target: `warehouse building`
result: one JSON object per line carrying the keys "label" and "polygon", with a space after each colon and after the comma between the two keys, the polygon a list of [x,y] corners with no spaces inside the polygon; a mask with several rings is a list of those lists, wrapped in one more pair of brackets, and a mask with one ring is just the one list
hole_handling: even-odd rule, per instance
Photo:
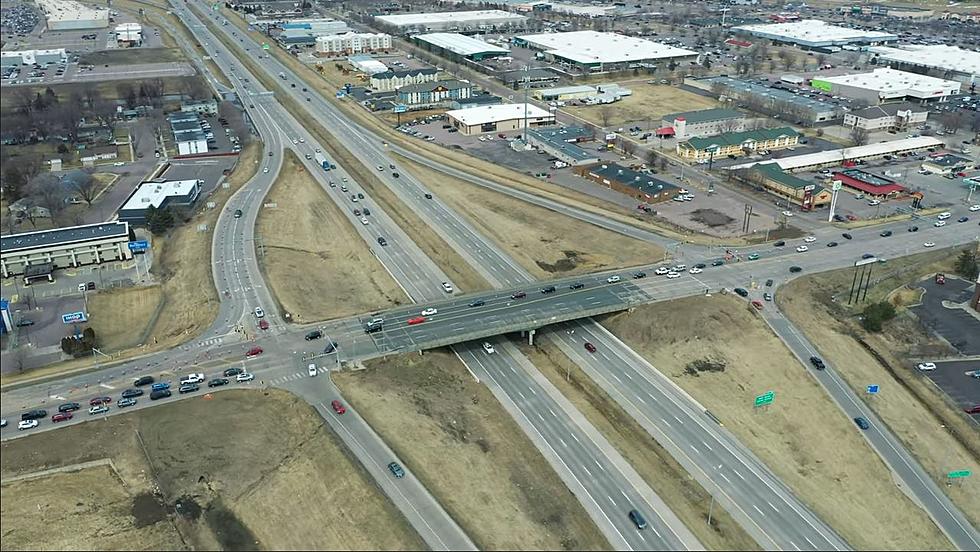
{"label": "warehouse building", "polygon": [[422,47],[441,56],[454,61],[465,59],[473,61],[480,61],[496,57],[505,56],[509,53],[508,49],[490,44],[479,39],[456,33],[427,33],[413,36],[413,40]]}
{"label": "warehouse building", "polygon": [[349,32],[344,34],[317,36],[315,40],[316,53],[327,55],[354,54],[363,52],[386,51],[392,47],[392,38],[389,34],[375,33],[359,33]]}
{"label": "warehouse building", "polygon": [[107,28],[109,24],[109,10],[101,8],[91,8],[73,0],[38,0],[38,4],[44,14],[49,31],[59,31]]}
{"label": "warehouse building", "polygon": [[492,105],[496,105],[501,103],[502,99],[498,96],[485,92],[478,94],[472,94],[470,97],[451,101],[449,105],[450,109],[458,110],[481,106]]}
{"label": "warehouse building", "polygon": [[785,172],[775,164],[760,164],[748,169],[742,177],[751,183],[760,185],[768,192],[776,196],[787,200],[798,206],[805,212],[821,206],[829,204],[832,198],[832,192],[823,187]]}
{"label": "warehouse building", "polygon": [[697,52],[650,41],[645,39],[606,32],[588,31],[575,31],[571,32],[549,33],[514,37],[515,44],[542,51],[546,60],[590,71],[611,71],[637,67],[645,67],[661,63],[694,61],[698,59]]}
{"label": "warehouse building", "polygon": [[608,188],[615,190],[639,201],[649,203],[658,203],[670,200],[680,194],[680,188],[667,182],[654,177],[650,174],[637,171],[612,163],[585,167],[579,167],[575,172],[581,176]]}
{"label": "warehouse building", "polygon": [[371,75],[387,73],[391,70],[383,63],[377,60],[372,56],[368,54],[357,54],[348,57],[347,60],[352,66],[356,70],[366,75]]}
{"label": "warehouse building", "polygon": [[375,17],[375,21],[388,26],[400,33],[405,34],[417,32],[439,32],[443,31],[458,32],[495,31],[510,28],[523,28],[527,22],[527,17],[500,10],[478,10],[476,11],[467,11],[403,14],[379,16]]}
{"label": "warehouse building", "polygon": [[887,65],[895,69],[922,72],[930,71],[945,78],[954,80],[966,84],[977,82],[980,77],[980,52],[947,45],[903,45],[898,47],[874,47],[869,49],[877,56],[873,59],[880,65]]}
{"label": "warehouse building", "polygon": [[559,101],[582,100],[595,97],[597,94],[595,87],[586,85],[579,85],[575,86],[571,86],[548,88],[539,89],[532,92],[532,96],[537,99],[543,101]]}
{"label": "warehouse building", "polygon": [[750,120],[744,113],[729,109],[707,109],[666,115],[661,120],[662,128],[657,131],[657,136],[668,136],[672,135],[679,140],[684,140],[691,137],[707,137],[729,132],[742,132]]}
{"label": "warehouse building", "polygon": [[121,47],[137,47],[142,45],[143,38],[141,25],[137,23],[124,23],[115,27],[114,32],[116,39],[117,45]]}
{"label": "warehouse building", "polygon": [[752,154],[764,150],[774,150],[783,149],[797,145],[801,135],[790,127],[782,127],[771,129],[762,129],[724,134],[708,138],[691,138],[677,145],[677,154],[686,159],[697,161],[715,159],[731,156],[737,157]]}
{"label": "warehouse building", "polygon": [[845,113],[844,117],[843,126],[853,128],[853,127],[866,129],[870,132],[885,130],[904,131],[921,124],[927,120],[929,109],[922,106],[910,103],[902,103],[900,104],[888,104],[866,108]]}
{"label": "warehouse building", "polygon": [[555,114],[530,104],[518,103],[481,106],[458,110],[447,111],[446,115],[449,123],[464,135],[474,135],[490,132],[503,132],[521,129],[525,127],[525,119],[529,128],[555,124],[556,120]]}
{"label": "warehouse building", "polygon": [[54,63],[67,63],[67,51],[63,48],[57,49],[26,50],[16,51],[6,51],[0,52],[0,66],[5,67],[18,67],[22,65],[32,65],[36,64],[43,65]]}
{"label": "warehouse building", "polygon": [[437,80],[438,70],[429,68],[398,71],[389,71],[371,74],[370,81],[371,88],[377,92],[393,92],[402,87],[412,84],[418,84],[428,82],[433,82]]}
{"label": "warehouse building", "polygon": [[522,85],[526,80],[531,88],[546,87],[555,83],[561,78],[558,74],[547,68],[530,68],[527,70],[518,70],[503,72],[499,77],[505,85],[515,88]]}
{"label": "warehouse building", "polygon": [[472,83],[456,80],[445,80],[443,81],[427,82],[407,85],[396,90],[396,94],[398,103],[418,108],[425,107],[433,107],[460,100],[466,100],[472,96]]}
{"label": "warehouse building", "polygon": [[734,27],[732,31],[744,33],[776,42],[793,44],[810,49],[821,49],[836,50],[845,45],[881,45],[897,41],[899,36],[889,33],[854,29],[828,24],[824,21],[811,19],[784,23],[749,25]]}
{"label": "warehouse building", "polygon": [[305,18],[303,19],[294,19],[276,22],[282,30],[307,31],[314,36],[340,34],[351,31],[346,22],[329,18]]}
{"label": "warehouse building", "polygon": [[317,35],[308,30],[300,29],[287,29],[282,31],[276,36],[276,40],[285,48],[294,47],[314,47],[316,43]]}
{"label": "warehouse building", "polygon": [[132,259],[132,253],[128,247],[128,243],[136,238],[127,222],[107,222],[101,223],[10,235],[0,237],[0,273],[4,277],[23,274],[26,267],[50,263],[54,269],[74,267],[111,261]]}
{"label": "warehouse building", "polygon": [[886,155],[898,155],[902,153],[914,154],[943,147],[943,142],[937,138],[925,136],[888,141],[834,150],[830,150],[794,156],[785,157],[770,161],[754,162],[728,167],[731,171],[750,167],[761,164],[775,164],[785,171],[802,171],[842,165],[851,165],[855,162],[882,158]]}
{"label": "warehouse building", "polygon": [[595,153],[587,151],[566,139],[568,136],[559,129],[527,129],[527,140],[528,144],[547,153],[565,163],[573,167],[598,164],[599,160]]}
{"label": "warehouse building", "polygon": [[845,111],[843,103],[827,98],[808,98],[783,89],[767,86],[753,82],[724,76],[704,78],[685,78],[684,84],[743,102],[752,110],[775,115],[796,124],[810,124],[841,119]]}
{"label": "warehouse building", "polygon": [[869,73],[864,73],[811,79],[811,87],[845,97],[864,101],[872,105],[892,101],[943,102],[953,95],[958,94],[961,86],[959,82],[936,78],[889,68],[878,68]]}
{"label": "warehouse building", "polygon": [[146,212],[151,206],[157,209],[162,209],[170,207],[192,207],[200,195],[203,180],[194,179],[178,181],[146,182],[141,183],[118,211],[118,220],[138,225],[146,224]]}

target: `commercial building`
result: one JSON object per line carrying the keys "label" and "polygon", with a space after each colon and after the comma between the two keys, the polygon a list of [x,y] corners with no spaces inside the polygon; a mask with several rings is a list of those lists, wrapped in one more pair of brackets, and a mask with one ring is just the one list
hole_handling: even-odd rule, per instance
{"label": "commercial building", "polygon": [[570,32],[525,35],[514,38],[514,43],[541,51],[546,60],[591,71],[608,71],[655,65],[661,63],[693,61],[699,57],[697,52],[650,41],[646,39],[605,32],[589,31],[574,31]]}
{"label": "commercial building", "polygon": [[940,174],[944,175],[954,173],[959,173],[969,170],[977,164],[969,159],[952,154],[945,153],[931,155],[921,163],[921,169],[934,174]]}
{"label": "commercial building", "polygon": [[536,99],[543,101],[561,101],[580,100],[595,97],[597,93],[595,87],[586,85],[571,86],[537,89],[531,95]]}
{"label": "commercial building", "polygon": [[208,135],[202,129],[198,113],[189,111],[180,111],[168,116],[177,149],[179,155],[188,155],[208,153]]}
{"label": "commercial building", "polygon": [[708,138],[691,138],[677,144],[677,154],[686,159],[697,161],[715,159],[731,156],[737,157],[750,154],[764,150],[776,150],[794,146],[799,143],[800,134],[791,128],[787,127],[770,129],[761,129],[723,134]]}
{"label": "commercial building", "polygon": [[975,82],[980,78],[980,52],[947,45],[903,45],[898,47],[874,47],[869,49],[877,56],[873,59],[880,65],[887,65],[896,69],[906,69],[918,72],[930,71],[945,78],[968,84]]}
{"label": "commercial building", "polygon": [[474,94],[467,98],[463,98],[451,101],[449,105],[450,109],[458,110],[481,106],[501,104],[502,99],[498,96],[486,92],[479,94]]}
{"label": "commercial building", "polygon": [[303,19],[294,19],[283,21],[277,23],[282,30],[307,31],[316,36],[347,33],[351,31],[346,22],[329,18],[305,18]]}
{"label": "commercial building", "polygon": [[308,30],[300,29],[287,29],[280,32],[275,38],[282,46],[286,48],[303,46],[304,47],[314,47],[316,43],[317,35]]}
{"label": "commercial building", "polygon": [[438,70],[429,68],[418,69],[399,71],[388,71],[380,73],[371,74],[370,83],[372,89],[379,92],[393,92],[399,88],[412,84],[418,84],[428,82],[433,82],[437,80]]}
{"label": "commercial building", "polygon": [[373,75],[378,74],[387,73],[391,70],[385,64],[377,60],[369,54],[358,54],[347,57],[347,60],[352,66],[356,70],[366,75]]}
{"label": "commercial building", "polygon": [[527,70],[518,70],[503,72],[499,77],[504,84],[515,88],[523,85],[526,80],[531,88],[546,87],[556,82],[561,78],[558,74],[551,70],[546,68],[530,68]]}
{"label": "commercial building", "polygon": [[427,33],[413,36],[416,43],[426,49],[448,59],[456,61],[463,59],[478,61],[495,57],[505,56],[509,53],[508,49],[490,44],[479,39],[456,33]]}
{"label": "commercial building", "polygon": [[212,98],[212,99],[193,101],[187,101],[181,102],[181,111],[187,113],[195,113],[203,115],[208,115],[213,116],[218,114],[218,102]]}
{"label": "commercial building", "polygon": [[170,207],[191,207],[199,197],[204,180],[193,179],[176,181],[146,182],[141,183],[118,211],[118,220],[138,225],[145,224],[146,211],[152,206],[157,209],[162,209]]}
{"label": "commercial building", "polygon": [[905,193],[906,188],[892,179],[880,176],[856,169],[845,169],[834,173],[832,178],[836,180],[840,180],[844,186],[873,197],[878,198],[896,197]]}
{"label": "commercial building", "polygon": [[960,93],[960,82],[936,78],[924,75],[887,68],[877,68],[869,73],[864,73],[812,79],[810,84],[813,88],[826,91],[836,95],[865,101],[871,104],[875,104],[892,101],[917,101],[922,102],[947,101],[948,97]]}
{"label": "commercial building", "polygon": [[455,100],[464,100],[472,96],[472,83],[456,80],[445,80],[443,81],[427,82],[416,84],[410,84],[396,90],[396,95],[398,103],[414,107],[431,106],[446,104]]}
{"label": "commercial building", "polygon": [[541,128],[543,129],[527,129],[527,136],[528,144],[545,152],[571,166],[595,165],[599,160],[594,152],[589,152],[565,139],[569,137],[560,129]]}
{"label": "commercial building", "polygon": [[0,66],[5,67],[18,67],[22,65],[32,65],[36,64],[43,65],[53,63],[67,63],[67,51],[63,48],[57,49],[28,50],[14,51],[6,51],[0,52]]}
{"label": "commercial building", "polygon": [[943,147],[943,142],[937,138],[926,136],[902,139],[834,150],[830,150],[813,153],[787,157],[768,161],[747,163],[729,167],[731,171],[762,164],[775,164],[785,171],[799,171],[851,164],[855,162],[882,158],[886,155],[897,155],[903,153],[918,153]]}
{"label": "commercial building", "polygon": [[680,193],[680,188],[674,185],[654,177],[650,174],[637,171],[612,163],[578,168],[575,172],[581,176],[606,187],[627,195],[639,201],[649,203],[658,203],[672,199]]}
{"label": "commercial building", "polygon": [[922,106],[910,103],[903,103],[899,104],[888,104],[866,108],[845,113],[843,126],[867,129],[870,132],[882,130],[888,130],[903,131],[923,123],[927,120],[929,109]]}
{"label": "commercial building", "polygon": [[124,23],[115,27],[114,31],[117,43],[117,45],[124,47],[136,47],[142,45],[143,38],[141,25],[137,23]]}
{"label": "commercial building", "polygon": [[793,44],[806,48],[837,49],[841,46],[858,44],[863,45],[879,45],[897,41],[899,36],[889,33],[854,29],[828,24],[824,21],[812,19],[783,23],[735,26],[732,31],[740,32],[778,42]]}
{"label": "commercial building", "polygon": [[767,86],[753,82],[724,76],[704,78],[685,78],[684,84],[743,102],[749,110],[776,115],[795,124],[812,124],[825,121],[830,121],[842,118],[845,111],[842,103],[828,98],[811,98],[796,94],[788,90]]}
{"label": "commercial building", "polygon": [[748,169],[741,177],[749,182],[761,185],[767,192],[789,201],[798,206],[805,211],[828,204],[832,198],[832,192],[813,182],[805,180],[785,172],[774,164],[760,164]]}
{"label": "commercial building", "polygon": [[10,235],[0,237],[0,273],[4,277],[23,274],[26,267],[48,263],[57,269],[111,261],[131,259],[132,254],[127,245],[129,241],[133,241],[135,237],[127,222],[106,222],[101,223]]}
{"label": "commercial building", "polygon": [[44,14],[49,31],[77,30],[104,28],[108,27],[109,21],[109,10],[102,8],[92,8],[73,0],[37,0],[38,4]]}
{"label": "commercial building", "polygon": [[375,17],[375,21],[388,26],[400,33],[452,31],[464,32],[485,31],[494,31],[509,28],[520,28],[525,26],[527,22],[527,17],[500,10],[478,10],[476,11],[464,11],[387,15]]}
{"label": "commercial building", "polygon": [[744,130],[749,120],[746,114],[732,109],[707,109],[703,110],[669,114],[663,117],[661,122],[662,128],[658,130],[658,135],[668,136],[672,135],[679,140],[684,140],[691,137],[707,137],[729,132],[740,132]]}
{"label": "commercial building", "polygon": [[934,11],[930,9],[907,7],[893,6],[882,4],[869,4],[871,5],[856,6],[851,9],[851,13],[860,13],[864,15],[889,17],[898,19],[919,20],[929,19],[934,16]]}
{"label": "commercial building", "polygon": [[392,39],[390,35],[379,33],[359,33],[349,32],[344,34],[317,36],[315,40],[316,53],[330,55],[349,54],[389,50],[392,46]]}
{"label": "commercial building", "polygon": [[556,123],[555,114],[530,104],[517,103],[509,104],[488,105],[457,110],[451,110],[446,112],[449,124],[458,129],[461,134],[468,135],[474,135],[483,133],[512,131],[524,128],[526,119],[528,128],[551,125]]}

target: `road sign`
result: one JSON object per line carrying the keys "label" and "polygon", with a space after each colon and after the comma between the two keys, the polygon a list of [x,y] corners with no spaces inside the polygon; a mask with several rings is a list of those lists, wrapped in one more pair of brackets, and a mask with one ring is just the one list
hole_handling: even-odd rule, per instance
{"label": "road sign", "polygon": [[774,399],[774,392],[770,391],[762,395],[755,397],[755,403],[754,403],[756,407],[768,405],[772,403]]}
{"label": "road sign", "polygon": [[400,113],[406,113],[408,110],[408,106],[404,104],[398,104],[393,108],[392,112],[397,114]]}
{"label": "road sign", "polygon": [[842,181],[838,180],[834,180],[832,184],[832,190],[836,192],[837,191],[839,191],[842,187]]}
{"label": "road sign", "polygon": [[79,322],[83,322],[87,321],[87,315],[83,312],[74,312],[72,313],[66,313],[62,315],[62,319],[64,324],[70,324]]}
{"label": "road sign", "polygon": [[270,48],[269,44],[267,43],[263,43],[262,46],[263,50],[269,50]]}
{"label": "road sign", "polygon": [[867,388],[867,393],[870,394],[877,394],[879,391],[879,385],[875,384],[876,385],[868,385]]}
{"label": "road sign", "polygon": [[144,252],[148,249],[149,245],[147,240],[137,240],[128,242],[128,247],[133,253],[140,252]]}
{"label": "road sign", "polygon": [[947,477],[950,479],[964,478],[972,475],[972,472],[969,470],[960,470],[958,471],[953,471],[948,473]]}

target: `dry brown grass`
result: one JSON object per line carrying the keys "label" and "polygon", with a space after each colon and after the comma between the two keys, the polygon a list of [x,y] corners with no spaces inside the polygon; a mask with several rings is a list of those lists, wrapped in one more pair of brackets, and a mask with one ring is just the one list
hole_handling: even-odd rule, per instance
{"label": "dry brown grass", "polygon": [[[777,294],[778,303],[787,316],[816,346],[821,356],[833,363],[838,373],[863,399],[865,386],[872,382],[882,385],[883,391],[866,403],[896,435],[934,480],[975,526],[980,526],[980,517],[976,505],[980,496],[975,485],[946,486],[945,476],[949,471],[963,469],[980,472],[980,442],[977,438],[976,426],[926,378],[913,370],[912,359],[926,356],[933,358],[951,353],[946,345],[935,340],[914,320],[901,316],[886,324],[881,334],[869,335],[857,325],[843,304],[830,302],[831,293],[848,290],[854,273],[849,270],[837,270],[794,280]],[[949,272],[960,249],[930,252],[890,261],[882,268],[892,275],[869,289],[868,302],[882,300],[893,290],[937,271]]]}
{"label": "dry brown grass", "polygon": [[140,345],[143,333],[153,321],[153,316],[163,299],[162,287],[155,285],[146,287],[119,289],[90,293],[88,301],[90,317],[89,324],[96,333],[100,350],[108,354]]}
{"label": "dry brown grass", "polygon": [[287,151],[282,169],[267,198],[267,203],[275,203],[277,208],[261,210],[257,222],[257,234],[261,236],[265,253],[259,260],[266,280],[281,309],[289,313],[294,322],[303,323],[352,315],[386,308],[405,303],[408,299],[381,264],[320,185],[304,167],[292,151]]}
{"label": "dry brown grass", "polygon": [[630,238],[469,183],[403,159],[399,163],[434,192],[456,212],[460,213],[481,233],[494,241],[536,278],[543,278],[597,271],[612,268],[652,263],[664,259],[664,250],[658,246]]}
{"label": "dry brown grass", "polygon": [[[643,81],[635,81],[624,84],[634,93],[613,104],[589,106],[566,107],[562,110],[599,126],[614,127],[629,123],[640,122],[649,120],[651,125],[658,128],[662,116],[672,113],[719,107],[719,103],[713,99],[680,89],[679,87],[666,85],[650,85]],[[604,113],[609,117],[604,121]]]}
{"label": "dry brown grass", "polygon": [[422,355],[405,355],[367,362],[367,370],[335,374],[333,378],[348,399],[432,493],[481,550],[586,550],[605,549],[609,546],[580,504],[488,389],[475,382],[452,353],[440,349]]}
{"label": "dry brown grass", "polygon": [[[633,313],[610,316],[602,323],[717,416],[728,430],[752,451],[816,513],[856,549],[896,549],[943,550],[951,545],[928,517],[894,485],[889,471],[850,421],[798,361],[745,301],[730,295],[690,298],[639,307]],[[753,398],[769,390],[776,393],[774,405],[766,411],[755,410]],[[706,362],[724,369],[712,371],[704,369]]]}
{"label": "dry brown grass", "polygon": [[[116,478],[97,468],[2,486],[3,548],[63,549],[67,548],[126,549],[336,549],[359,550],[386,549],[419,549],[424,545],[393,505],[381,493],[311,407],[284,391],[231,390],[214,394],[211,401],[198,397],[2,443],[0,466],[4,477],[106,458],[119,470]],[[221,431],[215,431],[214,423],[198,423],[205,418],[221,424]],[[146,455],[136,437],[138,431],[145,445]],[[37,504],[41,504],[43,515],[37,514]]]}

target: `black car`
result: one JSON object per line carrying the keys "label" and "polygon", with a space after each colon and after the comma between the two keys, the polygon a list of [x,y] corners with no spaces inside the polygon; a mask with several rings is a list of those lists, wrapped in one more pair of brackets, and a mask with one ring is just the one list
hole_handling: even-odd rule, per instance
{"label": "black car", "polygon": [[781,247],[785,246],[786,242],[782,240],[778,241],[773,244],[775,247]]}
{"label": "black car", "polygon": [[239,218],[243,216],[243,212],[239,209],[236,209],[234,212],[234,218]]}
{"label": "black car", "polygon": [[158,389],[152,391],[150,395],[150,400],[158,400],[158,399],[170,397],[172,394],[169,389]]}
{"label": "black car", "polygon": [[552,285],[553,286],[547,286],[541,289],[541,293],[544,294],[554,293],[556,291],[556,287]]}
{"label": "black car", "polygon": [[470,303],[469,302],[469,307],[478,307],[486,305],[484,300],[476,300]]}
{"label": "black car", "polygon": [[155,380],[153,376],[142,376],[134,381],[134,386],[137,387],[153,384]]}
{"label": "black car", "polygon": [[323,354],[328,354],[333,353],[336,349],[337,344],[336,343],[332,341],[328,341],[326,345],[323,350]]}
{"label": "black car", "polygon": [[886,230],[878,234],[882,237],[889,237],[892,235],[892,231],[888,230]]}
{"label": "black car", "polygon": [[208,381],[208,387],[216,387],[226,385],[229,383],[229,380],[225,378],[216,378]]}
{"label": "black car", "polygon": [[47,417],[47,411],[43,409],[36,409],[22,413],[21,418],[22,421],[25,420],[39,419]]}
{"label": "black car", "polygon": [[183,394],[188,393],[195,392],[199,390],[199,385],[195,383],[193,384],[189,384],[181,385],[179,389],[179,393]]}
{"label": "black car", "polygon": [[129,398],[141,396],[144,394],[144,390],[137,388],[127,389],[122,392],[121,395],[124,398]]}
{"label": "black car", "polygon": [[833,218],[835,222],[842,222],[846,220],[844,216],[837,214],[835,214]]}
{"label": "black car", "polygon": [[826,244],[827,247],[834,247],[838,246],[838,243],[834,241],[831,241]]}
{"label": "black car", "polygon": [[637,272],[632,275],[633,280],[634,279],[641,279],[646,277],[647,275],[646,273],[641,271],[642,272]]}
{"label": "black car", "polygon": [[859,428],[863,430],[866,430],[870,428],[870,424],[865,418],[861,417],[857,417],[853,420]]}
{"label": "black car", "polygon": [[26,327],[34,325],[34,321],[29,319],[23,318],[22,317],[15,325],[18,327]]}
{"label": "black car", "polygon": [[379,237],[378,236],[377,241],[380,246],[386,246],[387,244],[387,242],[385,238],[383,237]]}
{"label": "black car", "polygon": [[425,193],[424,196],[427,199],[432,199],[432,197],[433,197],[431,193]]}
{"label": "black car", "polygon": [[816,356],[811,356],[809,360],[814,367],[819,370],[822,370],[826,367],[822,359]]}
{"label": "black car", "polygon": [[720,266],[724,265],[724,261],[720,259],[714,261],[710,264],[713,266]]}
{"label": "black car", "polygon": [[747,297],[749,293],[748,291],[743,288],[734,288],[734,292],[738,295],[742,297]]}
{"label": "black car", "polygon": [[364,208],[363,211],[363,215],[366,216],[370,216],[371,214],[370,210],[368,208]]}
{"label": "black car", "polygon": [[313,330],[306,334],[304,338],[307,341],[315,340],[321,338],[323,335],[322,331],[318,330]]}
{"label": "black car", "polygon": [[239,367],[234,367],[223,370],[223,376],[228,377],[236,376],[244,372],[243,368]]}
{"label": "black car", "polygon": [[912,226],[907,229],[908,232],[916,232],[919,230],[918,226]]}
{"label": "black car", "polygon": [[577,282],[572,284],[569,287],[569,289],[575,290],[584,288],[584,284],[582,283]]}
{"label": "black car", "polygon": [[702,269],[706,268],[706,264],[704,263],[698,263],[692,266],[695,268]]}
{"label": "black car", "polygon": [[637,528],[639,530],[644,530],[647,526],[647,522],[640,512],[634,509],[629,512],[628,516]]}
{"label": "black car", "polygon": [[364,193],[358,193],[356,194],[358,199],[361,200],[365,199],[365,196],[362,194]]}
{"label": "black car", "polygon": [[400,176],[398,172],[393,172],[392,175],[393,177],[398,178]]}
{"label": "black car", "polygon": [[773,284],[774,283],[772,279],[767,279],[765,283],[766,288],[767,287],[771,287]]}
{"label": "black car", "polygon": [[58,408],[58,412],[68,412],[75,411],[80,409],[79,403],[73,402],[69,403],[61,404]]}
{"label": "black car", "polygon": [[792,273],[797,273],[802,271],[802,268],[798,266],[791,266],[788,270]]}
{"label": "black car", "polygon": [[842,236],[844,238],[850,240],[852,239],[852,235],[848,233],[843,233]]}
{"label": "black car", "polygon": [[958,218],[957,222],[962,223],[967,222],[969,219],[969,217],[965,216]]}
{"label": "black car", "polygon": [[862,255],[862,259],[869,259],[875,257],[875,255],[870,253],[866,253]]}

